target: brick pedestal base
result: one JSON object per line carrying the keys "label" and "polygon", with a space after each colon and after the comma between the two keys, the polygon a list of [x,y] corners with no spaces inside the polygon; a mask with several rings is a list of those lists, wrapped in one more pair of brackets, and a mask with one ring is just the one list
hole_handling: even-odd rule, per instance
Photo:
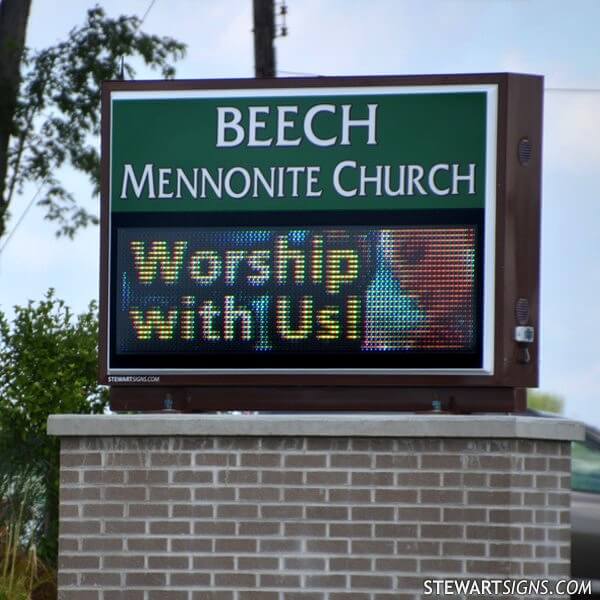
{"label": "brick pedestal base", "polygon": [[[578,426],[564,421],[510,417],[380,417],[381,435],[373,436],[376,417],[328,417],[329,429],[315,418],[313,432],[296,417],[144,417],[135,421],[131,436],[121,434],[129,417],[54,417],[49,430],[61,436],[60,599],[65,600],[405,600],[422,597],[424,579],[478,577],[557,578],[569,577],[570,529],[570,438],[582,436]],[[148,435],[139,434],[144,422]],[[253,422],[255,435],[247,434]]]}

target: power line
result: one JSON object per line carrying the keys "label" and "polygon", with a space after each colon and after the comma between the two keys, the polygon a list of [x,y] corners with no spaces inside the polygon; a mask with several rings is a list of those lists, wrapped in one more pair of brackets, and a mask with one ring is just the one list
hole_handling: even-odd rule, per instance
{"label": "power line", "polygon": [[312,73],[302,72],[292,71],[288,71],[279,69],[278,72],[279,73],[287,75],[300,76],[319,77],[323,77],[323,75]]}
{"label": "power line", "polygon": [[140,21],[138,28],[143,24],[146,18],[153,7],[156,1],[157,0],[151,0],[150,4],[144,14]]}
{"label": "power line", "polygon": [[[591,87],[587,88],[581,87],[545,87],[544,92],[561,93],[588,93],[593,94],[600,93],[600,87]],[[327,75],[314,73],[295,71],[281,70],[277,71],[282,74],[297,76],[319,77],[323,77]]]}
{"label": "power line", "polygon": [[[148,7],[139,22],[135,30],[136,31],[142,26],[146,18],[150,12],[157,0],[151,0],[151,1]],[[119,80],[124,80],[124,55],[121,55],[120,66]]]}
{"label": "power line", "polygon": [[13,236],[29,211],[46,183],[46,179],[44,179],[35,193],[29,202],[27,206],[17,221],[15,225],[9,234],[8,234],[0,248],[0,255],[3,252],[10,240]]}
{"label": "power line", "polygon": [[596,93],[600,93],[600,88],[588,88],[566,87],[549,87],[545,88],[545,92],[569,93],[589,93],[593,94]]}

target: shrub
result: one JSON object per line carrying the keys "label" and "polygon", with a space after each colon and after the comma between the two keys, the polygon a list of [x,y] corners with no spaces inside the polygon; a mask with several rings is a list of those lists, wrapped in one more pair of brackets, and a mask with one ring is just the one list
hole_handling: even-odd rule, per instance
{"label": "shrub", "polygon": [[15,507],[22,506],[24,490],[28,490],[29,498],[22,516],[25,529],[29,532],[41,558],[50,565],[56,564],[58,534],[59,441],[46,435],[47,416],[57,413],[101,413],[106,407],[107,391],[97,384],[97,312],[95,304],[91,303],[86,313],[75,317],[63,301],[56,298],[52,289],[42,301],[15,308],[15,316],[11,325],[0,311],[0,502],[4,499],[5,518],[15,518]]}

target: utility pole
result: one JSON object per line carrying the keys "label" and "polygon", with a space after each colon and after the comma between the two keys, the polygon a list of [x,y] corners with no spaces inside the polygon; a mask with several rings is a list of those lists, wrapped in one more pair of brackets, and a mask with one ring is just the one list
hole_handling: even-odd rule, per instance
{"label": "utility pole", "polygon": [[255,68],[255,77],[260,78],[264,78],[275,77],[275,53],[273,42],[275,35],[275,27],[274,0],[253,0],[254,40]]}

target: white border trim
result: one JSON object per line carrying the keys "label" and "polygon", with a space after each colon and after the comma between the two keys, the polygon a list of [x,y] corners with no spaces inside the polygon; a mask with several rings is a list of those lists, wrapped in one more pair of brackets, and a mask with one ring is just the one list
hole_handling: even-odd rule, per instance
{"label": "white border trim", "polygon": [[383,95],[450,94],[466,92],[488,92],[497,88],[497,84],[465,84],[458,85],[386,86],[340,86],[275,88],[261,88],[249,89],[243,88],[233,89],[229,88],[223,89],[216,88],[192,90],[157,90],[135,91],[111,91],[111,102],[115,100],[168,99],[236,98],[237,99],[263,97],[269,98],[311,96],[344,96]]}
{"label": "white border trim", "polygon": [[494,370],[494,345],[495,304],[496,224],[496,215],[497,209],[496,194],[498,118],[498,86],[487,86],[486,154],[486,168],[484,222],[484,260],[483,273],[485,278],[484,283],[483,306],[483,368],[486,373],[493,374]]}
{"label": "white border trim", "polygon": [[[113,376],[197,374],[202,375],[227,374],[260,375],[285,374],[312,375],[339,375],[343,374],[378,375],[430,375],[434,376],[453,375],[477,375],[492,376],[494,372],[495,276],[497,139],[498,113],[498,84],[466,84],[462,85],[391,86],[382,86],[295,88],[225,89],[129,91],[111,91],[110,96],[109,166],[108,243],[107,337],[106,352],[107,376]],[[465,93],[485,92],[487,99],[486,132],[484,234],[484,250],[483,329],[482,368],[466,369],[258,369],[110,369],[111,264],[112,168],[113,101],[162,99],[243,98],[263,97],[267,98],[334,95],[338,96],[444,94]]]}
{"label": "white border trim", "polygon": [[213,369],[114,369],[109,372],[109,376],[132,376],[171,375],[184,374],[189,375],[198,374],[216,375],[220,374],[261,375],[291,374],[306,375],[351,375],[355,374],[364,375],[395,375],[399,374],[410,375],[489,375],[483,368],[445,369],[404,369],[382,368],[336,368],[322,369],[312,368],[278,369],[259,368],[247,369]]}

